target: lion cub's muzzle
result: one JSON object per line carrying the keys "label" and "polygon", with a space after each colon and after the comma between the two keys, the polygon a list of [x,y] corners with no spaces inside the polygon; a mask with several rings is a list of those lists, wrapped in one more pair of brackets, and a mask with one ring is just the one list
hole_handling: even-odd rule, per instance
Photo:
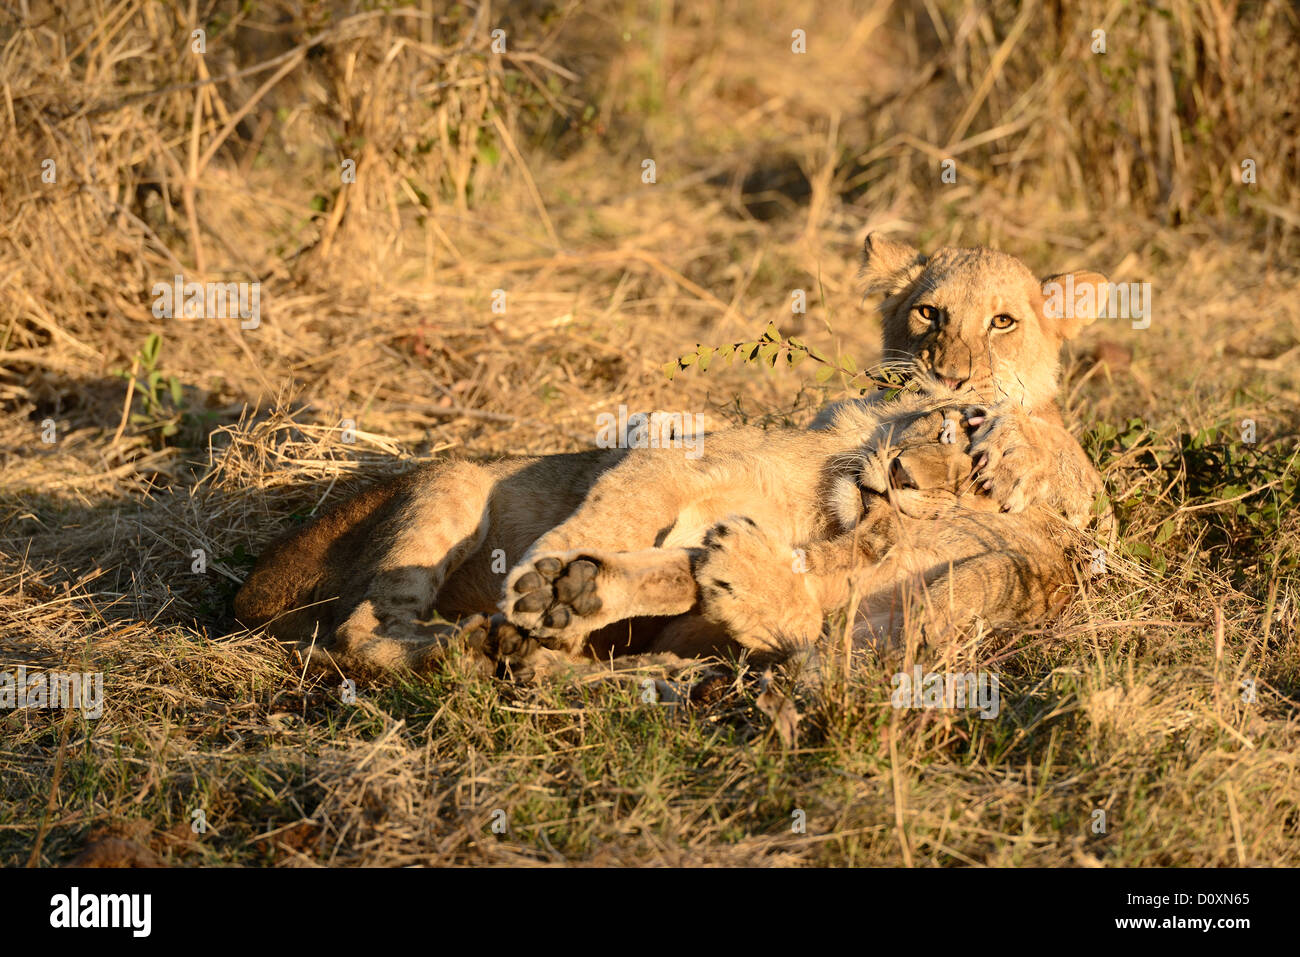
{"label": "lion cub's muzzle", "polygon": [[959,494],[968,490],[974,463],[969,452],[971,429],[960,411],[950,410],[925,414],[910,425],[895,443],[864,450],[858,481],[866,505],[869,496],[887,496],[890,490],[941,490]]}
{"label": "lion cub's muzzle", "polygon": [[[912,489],[917,490],[931,490],[940,489],[958,494],[968,481],[973,468],[973,462],[968,452],[957,450],[952,446],[933,445],[902,450],[891,462],[889,468],[889,487],[896,490]],[[951,453],[945,449],[954,449]]]}

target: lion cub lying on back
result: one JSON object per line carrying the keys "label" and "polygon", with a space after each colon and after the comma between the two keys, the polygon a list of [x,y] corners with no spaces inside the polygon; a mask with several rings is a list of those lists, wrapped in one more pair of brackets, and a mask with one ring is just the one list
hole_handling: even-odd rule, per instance
{"label": "lion cub lying on back", "polygon": [[[699,459],[668,448],[615,449],[533,458],[513,458],[486,465],[432,465],[368,490],[270,548],[235,600],[239,619],[362,670],[431,663],[467,615],[494,615],[475,635],[482,649],[517,666],[538,646],[536,640],[576,655],[603,629],[606,649],[618,653],[658,650],[693,655],[715,649],[727,636],[715,626],[688,614],[696,600],[689,552],[739,507],[782,540],[820,541],[849,531],[870,508],[889,508],[884,498],[858,486],[865,474],[880,491],[896,484],[895,503],[915,515],[932,515],[956,507],[997,509],[996,502],[971,492],[968,432],[956,412],[932,411],[939,399],[956,400],[942,387],[895,401],[887,426],[870,419],[819,430],[734,428],[704,435]],[[493,614],[510,591],[524,593],[503,616]],[[649,617],[653,623],[627,634],[626,620]]]}
{"label": "lion cub lying on back", "polygon": [[[985,249],[942,249],[931,257],[872,235],[863,250],[868,291],[884,292],[884,353],[915,378],[920,388],[892,402],[874,396],[825,409],[811,430],[735,428],[706,435],[700,459],[667,449],[613,449],[477,464],[459,462],[427,467],[369,489],[269,548],[236,598],[236,616],[351,669],[426,666],[438,657],[460,618],[504,612],[477,631],[479,646],[495,658],[524,658],[540,641],[571,655],[663,651],[698,655],[732,642],[758,649],[773,648],[782,637],[814,638],[824,610],[843,598],[852,575],[867,575],[864,638],[898,629],[900,609],[918,584],[950,597],[945,607],[921,600],[926,623],[939,628],[978,615],[1000,623],[1026,621],[1052,610],[1071,575],[1054,514],[1079,527],[1087,522],[1100,478],[1060,421],[1053,402],[1060,343],[1092,318],[1048,316],[1040,283],[1014,258]],[[791,559],[795,547],[808,557],[806,574]],[[1099,277],[1075,274],[1075,287]],[[989,496],[973,494],[972,477]]]}

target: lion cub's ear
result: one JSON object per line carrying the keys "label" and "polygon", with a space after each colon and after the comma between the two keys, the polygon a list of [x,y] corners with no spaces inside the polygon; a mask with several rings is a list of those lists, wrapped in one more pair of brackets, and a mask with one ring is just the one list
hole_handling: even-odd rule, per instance
{"label": "lion cub's ear", "polygon": [[907,244],[891,240],[873,231],[865,239],[860,274],[864,281],[864,294],[882,293],[894,295],[915,280],[923,270],[927,259],[917,249]]}
{"label": "lion cub's ear", "polygon": [[1072,338],[1104,312],[1109,296],[1109,283],[1105,276],[1092,271],[1078,271],[1048,276],[1041,280],[1042,302],[1038,312],[1045,323],[1063,340]]}

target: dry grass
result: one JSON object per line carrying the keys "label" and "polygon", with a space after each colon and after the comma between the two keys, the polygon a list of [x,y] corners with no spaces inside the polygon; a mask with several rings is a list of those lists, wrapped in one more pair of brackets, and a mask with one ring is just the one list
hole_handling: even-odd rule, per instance
{"label": "dry grass", "polygon": [[[53,711],[0,711],[0,861],[57,865],[113,836],[149,860],[197,864],[639,863],[1157,865],[1297,864],[1300,860],[1295,450],[1300,423],[1296,14],[1287,3],[1173,0],[1163,13],[1128,3],[774,3],[445,5],[124,3],[7,5],[0,13],[0,664],[104,672],[106,708],[97,721]],[[231,633],[227,601],[268,538],[373,475],[422,457],[570,450],[591,443],[596,413],[618,407],[688,409],[731,421],[802,422],[849,383],[815,381],[811,370],[726,366],[664,378],[662,365],[698,345],[754,339],[770,321],[830,352],[872,361],[878,328],[854,291],[855,250],[870,227],[926,243],[992,243],[1044,272],[1084,266],[1154,286],[1151,328],[1109,322],[1072,347],[1064,400],[1119,503],[1124,541],[1097,587],[1052,628],[951,649],[948,662],[998,670],[1004,704],[998,718],[890,708],[889,668],[866,663],[819,699],[804,697],[799,748],[782,749],[748,679],[695,708],[644,705],[634,689],[589,683],[522,689],[462,673],[363,689],[353,706],[259,635]],[[178,273],[203,281],[261,281],[261,324],[153,318],[151,288]],[[150,332],[163,336],[156,369],[182,390],[151,405],[116,372],[148,373],[139,355]],[[790,314],[794,288],[808,290],[808,314]],[[794,28],[807,30],[808,54],[789,52]],[[208,52],[190,53],[190,30],[202,25]],[[1106,29],[1107,54],[1091,54],[1092,30]],[[1240,182],[1245,158],[1256,160],[1257,184]],[[1239,441],[1244,418],[1257,422],[1257,442]],[[939,181],[946,158],[956,160],[957,184]],[[507,53],[490,50],[495,28],[506,30]],[[196,807],[212,827],[190,831]]]}

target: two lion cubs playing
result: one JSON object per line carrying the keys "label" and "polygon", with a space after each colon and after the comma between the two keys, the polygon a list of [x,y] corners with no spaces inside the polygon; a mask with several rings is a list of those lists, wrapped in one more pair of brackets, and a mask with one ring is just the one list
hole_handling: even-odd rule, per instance
{"label": "two lion cubs playing", "polygon": [[[884,361],[909,376],[911,389],[832,404],[806,429],[730,428],[707,435],[698,458],[667,448],[609,449],[479,463],[439,462],[371,487],[269,547],[235,599],[237,619],[297,645],[310,657],[356,673],[431,666],[460,637],[495,668],[528,675],[542,660],[597,658],[651,652],[697,657],[743,648],[766,654],[817,641],[827,612],[853,603],[854,640],[887,643],[910,622],[932,641],[979,618],[996,627],[1028,623],[1057,611],[1076,583],[1067,534],[1095,521],[1102,479],[1062,422],[1055,403],[1060,346],[1096,316],[1048,311],[1044,284],[1014,257],[984,248],[943,248],[930,256],[872,233],[864,245],[866,292],[882,294]],[[1073,288],[1106,282],[1094,273],[1073,273]]]}

